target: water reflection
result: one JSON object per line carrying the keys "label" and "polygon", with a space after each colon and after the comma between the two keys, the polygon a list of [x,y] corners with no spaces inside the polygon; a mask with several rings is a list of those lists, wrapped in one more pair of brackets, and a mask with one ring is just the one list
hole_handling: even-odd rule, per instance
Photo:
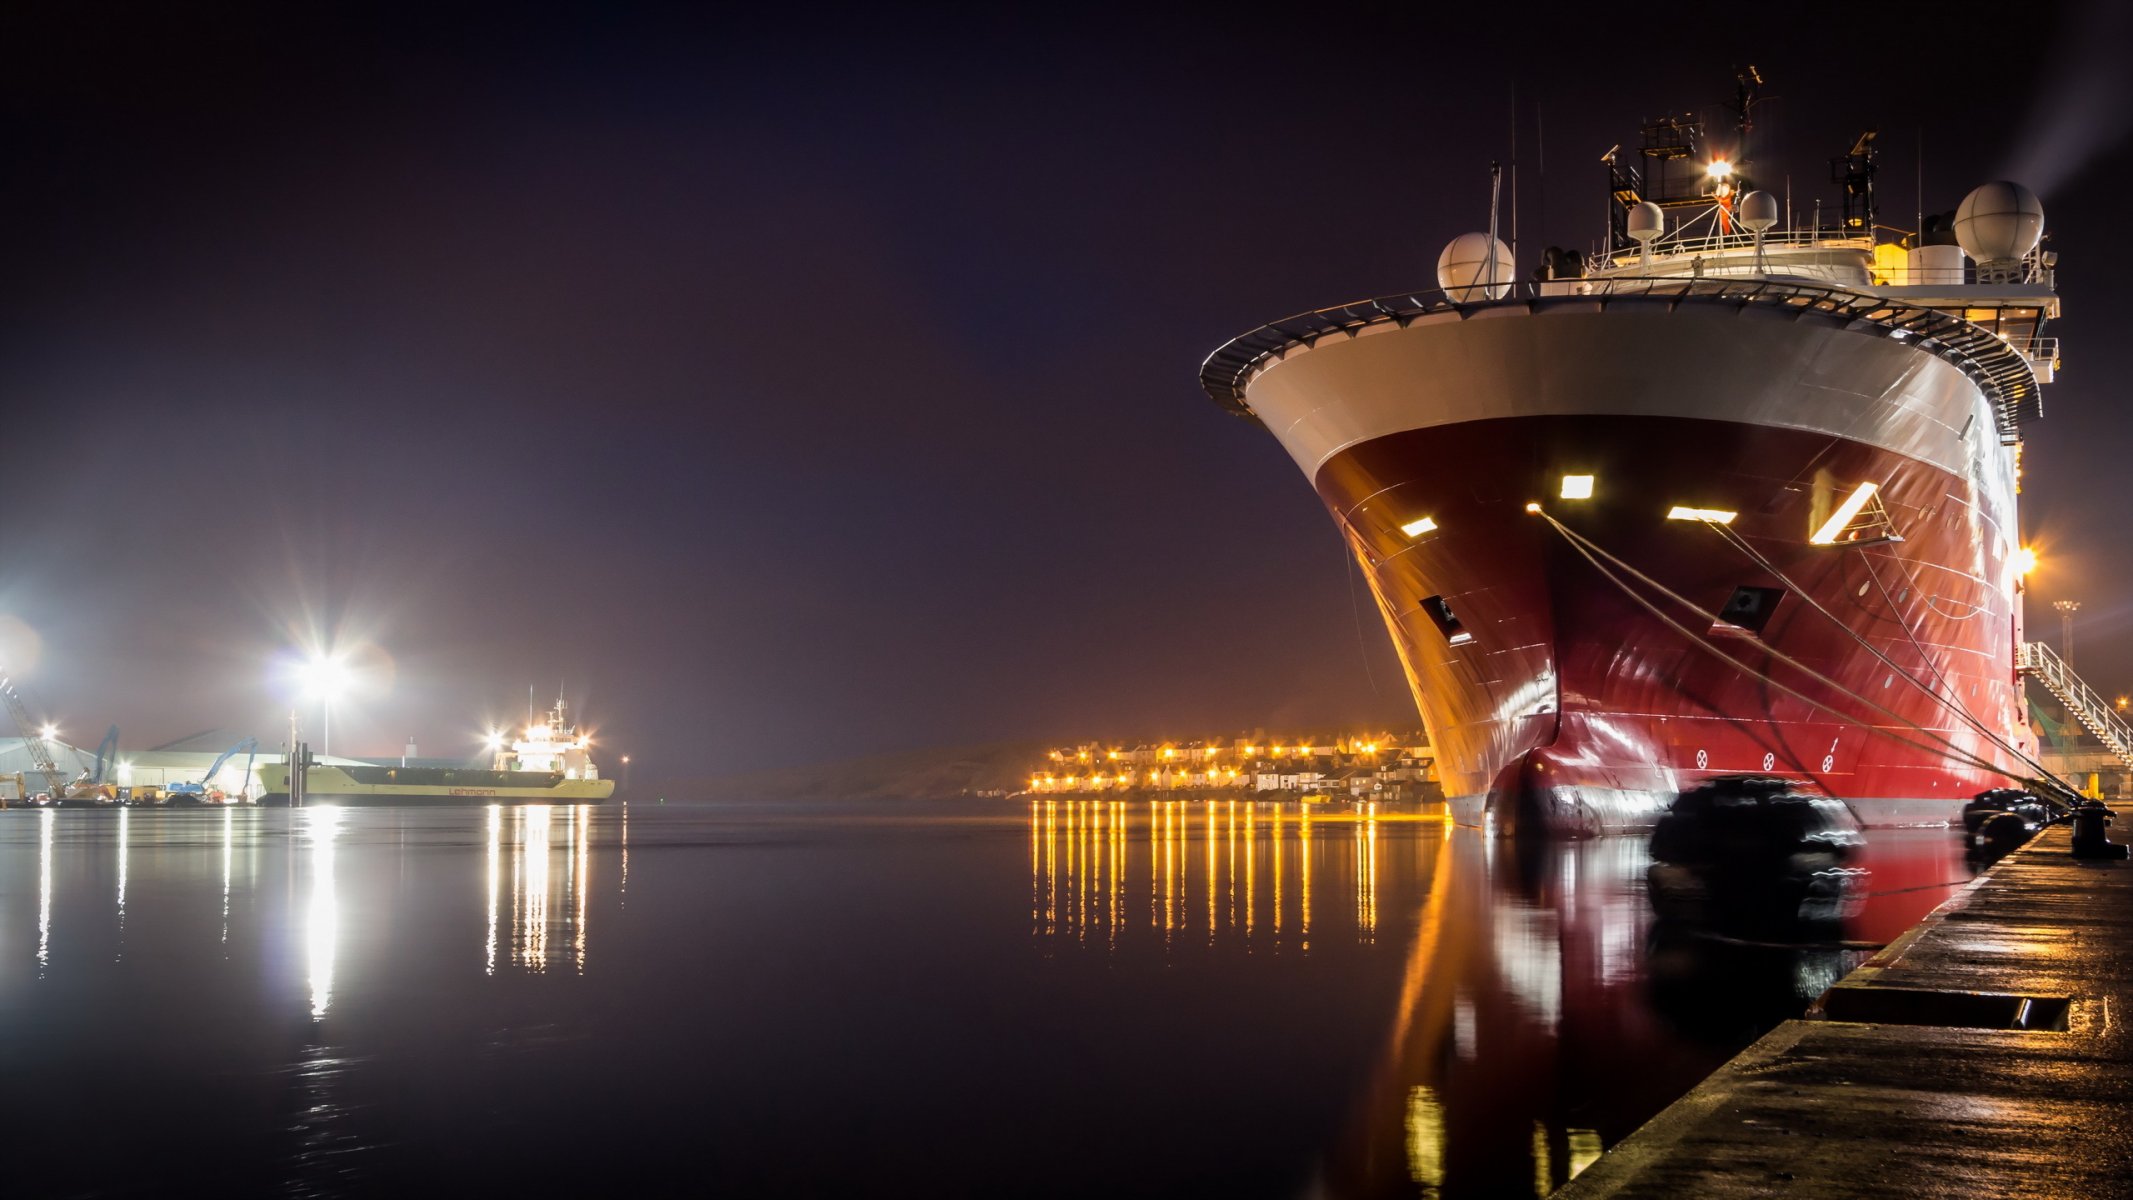
{"label": "water reflection", "polygon": [[[1190,936],[1207,948],[1234,939],[1249,950],[1310,952],[1314,923],[1322,925],[1320,892],[1331,884],[1346,915],[1339,930],[1366,946],[1377,938],[1381,822],[1440,823],[1431,818],[1381,816],[1374,805],[1314,812],[1249,801],[1200,802],[1149,800],[1144,807],[1121,800],[1032,800],[1028,817],[1031,929],[1041,937],[1117,949],[1121,934],[1139,923],[1173,949]],[[1262,898],[1262,873],[1271,896]]]}
{"label": "water reflection", "polygon": [[331,1003],[339,926],[338,898],[335,880],[335,841],[339,831],[341,812],[336,806],[317,806],[303,810],[310,856],[311,890],[305,924],[309,965],[310,1013],[314,1021],[323,1019]]}
{"label": "water reflection", "polygon": [[128,875],[130,809],[122,808],[118,814],[117,845],[117,889],[116,902],[118,939],[115,961],[123,959],[126,918],[126,898]]}
{"label": "water reflection", "polygon": [[509,962],[532,973],[545,973],[551,965],[571,964],[576,974],[584,974],[587,959],[592,873],[591,806],[528,806],[508,809],[492,805],[488,832],[489,900],[488,935],[484,953],[485,971],[493,975],[496,967],[503,826],[507,819],[516,827],[511,852],[511,917]]}
{"label": "water reflection", "polygon": [[52,897],[53,889],[53,840],[57,812],[47,807],[40,812],[39,847],[40,880],[39,889],[39,934],[37,955],[38,977],[43,979],[49,960]]}
{"label": "water reflection", "polygon": [[223,824],[221,939],[227,957],[233,858],[234,852],[234,808],[226,807],[222,810]]}
{"label": "water reflection", "polygon": [[1358,807],[1155,800],[1033,801],[1027,814],[1030,925],[1040,947],[1179,957],[1199,952],[1323,956],[1386,953],[1403,958],[1377,1070],[1360,1092],[1349,1133],[1326,1159],[1317,1191],[1334,1195],[1546,1195],[1584,1171],[1605,1150],[1769,1027],[1790,1016],[1867,955],[1866,947],[1912,924],[1966,877],[1957,840],[1942,829],[1880,835],[1866,854],[1876,890],[1841,945],[1748,948],[1656,928],[1646,894],[1647,843],[1618,837],[1566,845],[1496,840],[1430,820]]}

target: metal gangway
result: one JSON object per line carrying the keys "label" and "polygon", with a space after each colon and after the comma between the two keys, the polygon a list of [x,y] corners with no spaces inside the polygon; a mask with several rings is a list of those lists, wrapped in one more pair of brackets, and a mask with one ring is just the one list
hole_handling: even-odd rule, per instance
{"label": "metal gangway", "polygon": [[2076,674],[2068,663],[2042,642],[2024,642],[2018,648],[2018,666],[2021,672],[2039,681],[2093,734],[2120,760],[2133,769],[2133,725],[2120,715],[2109,701],[2096,693]]}

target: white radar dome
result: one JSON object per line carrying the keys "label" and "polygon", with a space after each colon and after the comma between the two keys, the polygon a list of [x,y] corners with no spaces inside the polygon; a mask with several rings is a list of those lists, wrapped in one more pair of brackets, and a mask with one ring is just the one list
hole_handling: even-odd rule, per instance
{"label": "white radar dome", "polygon": [[1778,207],[1776,198],[1766,191],[1756,190],[1746,194],[1740,201],[1740,224],[1753,232],[1761,233],[1775,225],[1778,219]]}
{"label": "white radar dome", "polygon": [[1509,249],[1501,240],[1493,239],[1486,233],[1475,232],[1461,235],[1450,242],[1440,254],[1437,266],[1437,280],[1451,301],[1462,303],[1501,298],[1509,294],[1514,276],[1514,263]]}
{"label": "white radar dome", "polygon": [[1995,181],[1972,190],[1959,205],[1953,227],[1960,247],[1975,261],[1989,263],[2021,259],[2038,245],[2044,229],[2044,211],[2038,198],[2028,187],[2009,181]]}
{"label": "white radar dome", "polygon": [[1647,242],[1660,236],[1664,230],[1664,214],[1657,204],[1647,201],[1634,205],[1627,214],[1626,230],[1629,237],[1641,243]]}

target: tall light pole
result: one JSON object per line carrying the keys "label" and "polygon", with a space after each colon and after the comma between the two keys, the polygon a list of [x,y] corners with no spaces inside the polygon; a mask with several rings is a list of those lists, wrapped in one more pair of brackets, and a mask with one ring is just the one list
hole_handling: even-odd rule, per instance
{"label": "tall light pole", "polygon": [[2053,607],[2060,612],[2062,625],[2062,642],[2061,655],[2070,670],[2074,666],[2073,645],[2073,624],[2074,614],[2080,607],[2080,601],[2062,599],[2054,602]]}
{"label": "tall light pole", "polygon": [[323,655],[310,659],[301,670],[300,675],[305,695],[319,700],[322,708],[322,754],[330,755],[330,716],[332,703],[346,687],[349,676],[345,665],[338,656]]}
{"label": "tall light pole", "polygon": [[622,790],[626,792],[629,790],[629,766],[631,761],[630,756],[624,755],[620,758],[623,770]]}

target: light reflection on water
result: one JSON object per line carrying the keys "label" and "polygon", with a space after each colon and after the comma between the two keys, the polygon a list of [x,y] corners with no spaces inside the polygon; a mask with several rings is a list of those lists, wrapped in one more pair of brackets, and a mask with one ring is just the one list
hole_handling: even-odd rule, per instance
{"label": "light reflection on water", "polygon": [[[1250,950],[1310,952],[1316,896],[1329,868],[1317,860],[1338,853],[1334,878],[1349,911],[1341,930],[1359,944],[1375,943],[1378,918],[1379,825],[1397,823],[1443,829],[1439,818],[1377,813],[1376,807],[1323,809],[1234,801],[1032,801],[1029,824],[1032,932],[1087,944],[1093,931],[1105,948],[1116,950],[1121,932],[1145,910],[1147,928],[1161,933],[1166,948],[1197,932],[1208,947],[1233,934]],[[1271,892],[1262,905],[1260,861],[1269,860]],[[1147,853],[1146,875],[1137,863]]]}
{"label": "light reflection on water", "polygon": [[[1432,819],[1330,806],[1106,800],[943,804],[932,809],[478,808],[436,813],[353,809],[0,813],[0,1052],[13,1086],[0,1091],[0,1152],[17,1149],[22,1194],[138,1189],[177,1176],[229,1193],[548,1187],[580,1177],[596,1191],[671,1189],[679,1179],[740,1194],[924,1189],[939,1194],[1221,1191],[1229,1195],[1442,1196],[1533,1194],[1559,1186],[1747,1040],[1836,978],[1859,952],[1718,946],[1652,928],[1634,838],[1543,848],[1491,841]],[[1871,847],[1877,891],[1854,936],[1885,941],[1963,877],[1946,831],[1918,831]],[[118,1078],[150,1095],[189,1096],[127,1134],[159,1150],[135,1170],[45,1117],[93,1107]],[[1106,1135],[1060,1160],[1054,1134],[1096,1120]],[[826,1139],[809,1105],[832,1105],[858,1134]],[[73,1153],[23,1155],[34,1137]]]}
{"label": "light reflection on water", "polygon": [[304,809],[303,813],[310,850],[311,891],[305,927],[305,938],[309,965],[310,1013],[314,1021],[322,1019],[330,1006],[339,928],[338,896],[335,883],[335,839],[339,830],[340,810],[332,805]]}

